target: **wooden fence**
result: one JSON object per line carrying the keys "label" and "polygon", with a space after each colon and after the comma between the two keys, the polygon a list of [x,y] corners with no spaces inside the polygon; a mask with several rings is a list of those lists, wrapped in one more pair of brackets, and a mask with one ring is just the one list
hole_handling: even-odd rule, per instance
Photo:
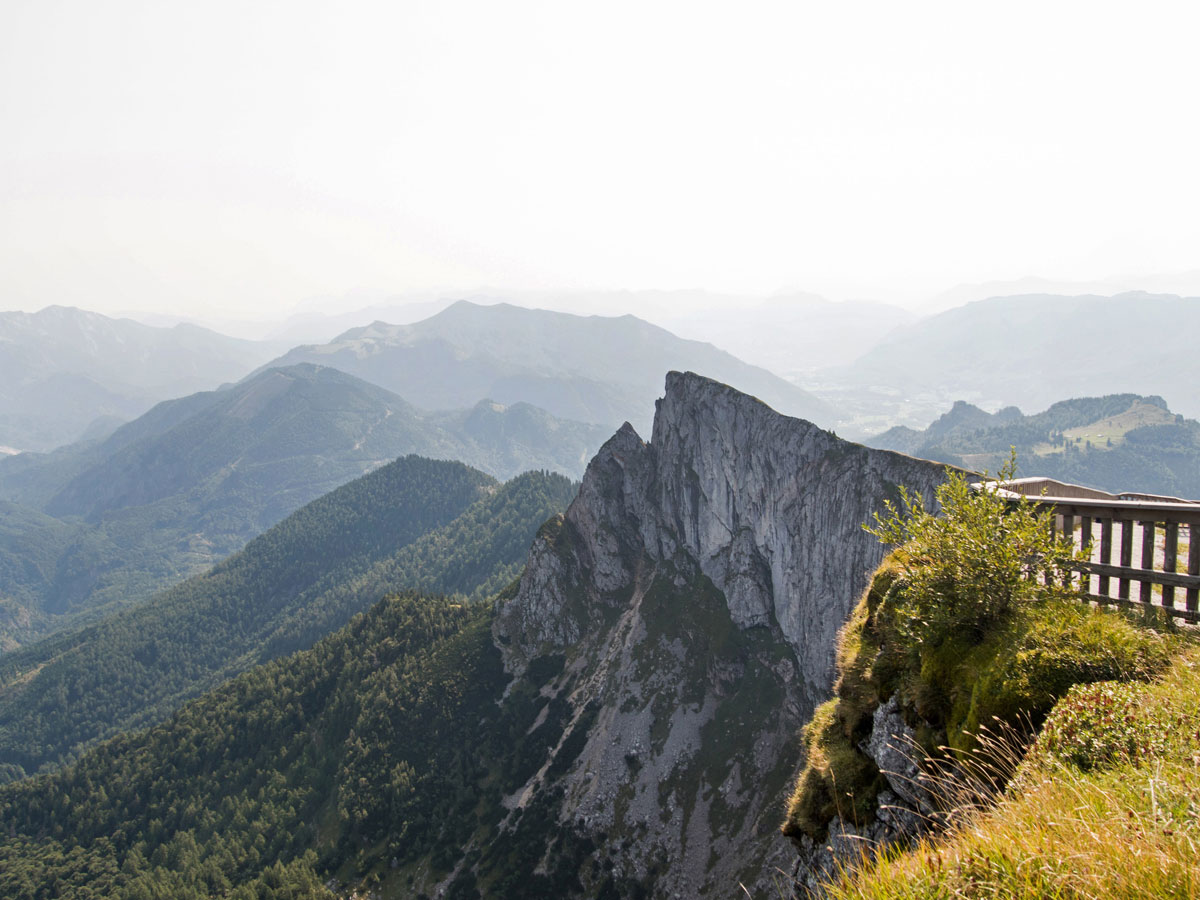
{"label": "wooden fence", "polygon": [[1169,615],[1200,623],[1200,502],[1143,494],[1112,494],[1046,479],[1028,478],[987,486],[1014,500],[1023,495],[1052,514],[1051,527],[1084,553],[1073,581],[1084,598],[1103,605],[1161,606]]}

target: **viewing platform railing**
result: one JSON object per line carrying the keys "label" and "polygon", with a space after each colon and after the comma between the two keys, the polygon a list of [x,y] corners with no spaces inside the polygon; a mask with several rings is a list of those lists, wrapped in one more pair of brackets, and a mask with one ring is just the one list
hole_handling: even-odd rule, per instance
{"label": "viewing platform railing", "polygon": [[1159,606],[1170,615],[1200,623],[1200,502],[1139,493],[1113,494],[1043,478],[1025,478],[987,486],[1015,502],[1022,495],[1052,514],[1051,528],[1069,540],[1083,554],[1072,579],[1083,598],[1102,605]]}

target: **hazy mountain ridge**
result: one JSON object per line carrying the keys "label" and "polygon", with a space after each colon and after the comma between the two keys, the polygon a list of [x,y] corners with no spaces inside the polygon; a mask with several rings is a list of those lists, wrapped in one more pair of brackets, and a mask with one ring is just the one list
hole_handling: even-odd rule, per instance
{"label": "hazy mountain ridge", "polygon": [[798,383],[812,371],[851,363],[896,329],[912,323],[917,318],[912,312],[890,304],[862,300],[832,301],[816,295],[788,293],[755,303],[744,303],[723,308],[704,309],[658,318],[664,325],[681,336],[709,342],[735,355]]}
{"label": "hazy mountain ridge", "polygon": [[457,458],[505,479],[527,469],[549,469],[577,477],[605,430],[562,420],[525,406],[505,408],[486,403],[472,410],[422,414],[391,393],[333,369],[299,366],[265,371],[235,386],[162,403],[98,444],[62,449],[41,457],[27,454],[0,460],[0,494],[62,520],[53,526],[39,519],[44,546],[33,548],[16,523],[29,515],[0,511],[12,520],[0,529],[0,555],[13,563],[0,569],[0,593],[17,606],[7,617],[0,611],[0,636],[24,640],[41,629],[61,625],[60,616],[94,616],[101,608],[134,604],[167,585],[204,570],[309,501],[403,454],[416,453],[435,458]]}
{"label": "hazy mountain ridge", "polygon": [[43,450],[78,439],[93,420],[108,415],[129,419],[142,414],[158,401],[211,388],[240,378],[279,351],[277,344],[234,339],[191,324],[159,329],[127,319],[115,319],[71,307],[51,306],[36,313],[0,312],[0,444],[16,448]]}
{"label": "hazy mountain ridge", "polygon": [[869,445],[982,470],[998,471],[1007,459],[1011,448],[1016,448],[1021,475],[1049,477],[1115,492],[1145,492],[1200,500],[1200,423],[1171,412],[1162,397],[1120,394],[1059,401],[1040,413],[1025,416],[1013,407],[991,414],[961,401],[924,431],[898,427],[866,440]]}
{"label": "hazy mountain ridge", "polygon": [[706,344],[683,340],[635,317],[578,316],[501,304],[483,306],[462,300],[427,320],[410,325],[374,324],[350,330],[326,345],[297,347],[269,365],[284,365],[303,361],[332,366],[392,390],[415,405],[428,409],[472,406],[485,396],[501,403],[528,402],[564,418],[616,426],[627,420],[644,427],[649,424],[647,413],[661,389],[662,378],[669,369],[693,369],[732,384],[789,413],[829,421],[833,413],[820,401],[779,377]]}
{"label": "hazy mountain ridge", "polygon": [[1109,297],[1036,295],[990,298],[958,307],[901,328],[846,368],[821,372],[822,396],[830,402],[839,401],[862,414],[890,414],[893,423],[924,425],[953,400],[962,399],[983,407],[1043,408],[1063,398],[1122,392],[1163,396],[1172,408],[1192,417],[1200,416],[1200,401],[1192,387],[1200,376],[1200,358],[1194,351],[1194,336],[1200,332],[1200,298],[1132,292]]}

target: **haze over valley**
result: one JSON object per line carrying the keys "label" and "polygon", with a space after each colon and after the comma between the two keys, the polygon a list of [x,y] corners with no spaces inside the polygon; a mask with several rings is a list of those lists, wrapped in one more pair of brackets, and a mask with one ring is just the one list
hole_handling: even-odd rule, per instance
{"label": "haze over valley", "polygon": [[[1200,423],[1191,418],[1188,342],[1200,299],[1131,293],[1108,297],[994,297],[923,317],[886,307],[782,297],[747,310],[737,329],[714,307],[691,323],[717,342],[687,340],[635,316],[583,315],[462,299],[413,324],[365,323],[324,342],[287,348],[202,331],[207,350],[188,357],[178,327],[148,327],[67,308],[37,314],[38,336],[0,344],[13,371],[44,345],[37,378],[100,384],[109,372],[136,372],[169,393],[175,355],[221,385],[121,411],[44,404],[29,423],[12,407],[4,437],[74,433],[76,440],[0,458],[0,763],[5,895],[32,897],[66,878],[119,897],[153,889],[205,897],[272,884],[315,897],[344,897],[368,883],[390,896],[617,897],[700,895],[735,883],[766,897],[781,870],[798,884],[820,884],[832,861],[807,842],[819,824],[821,756],[813,736],[842,660],[837,637],[886,550],[862,527],[904,488],[931,500],[953,483],[953,468],[1001,470],[1015,446],[1023,470],[1101,489],[1188,498],[1200,495]],[[1130,340],[1146,342],[1166,318],[1180,327],[1159,339],[1163,354],[1090,354],[1122,320]],[[725,338],[755,362],[780,364],[789,345],[828,365],[770,370],[719,348]],[[906,826],[872,825],[880,841],[905,840]],[[887,424],[862,447],[837,436]],[[1130,384],[1155,393],[1080,394]],[[173,823],[156,832],[139,823],[166,816]],[[259,849],[254,833],[279,835]]]}
{"label": "haze over valley", "polygon": [[7,900],[933,900],[948,898],[1188,900],[1200,895],[1200,232],[1194,49],[1200,16],[1190,4],[913,4],[441,2],[37,3],[0,3],[0,745],[0,898]]}
{"label": "haze over valley", "polygon": [[[140,601],[228,556],[304,503],[405,453],[462,461],[500,479],[538,468],[578,478],[607,435],[626,420],[645,433],[666,372],[695,370],[752,394],[775,408],[868,443],[974,468],[998,470],[1011,443],[1020,449],[1022,470],[1102,488],[1194,496],[1199,492],[1189,336],[1200,329],[1200,299],[1128,293],[1109,297],[998,296],[927,316],[878,314],[873,331],[861,320],[892,307],[834,303],[809,296],[781,298],[750,308],[729,339],[759,357],[741,336],[757,331],[766,359],[785,359],[770,347],[823,348],[812,357],[843,362],[782,377],[710,344],[682,339],[635,316],[586,316],[463,300],[410,325],[369,322],[322,344],[300,345],[272,358],[279,345],[198,332],[207,349],[192,355],[179,342],[190,326],[150,327],[63,307],[13,318],[27,333],[0,344],[0,361],[12,372],[36,358],[39,384],[143,379],[165,393],[202,377],[177,371],[176,362],[226,382],[217,389],[166,400],[125,424],[105,406],[78,405],[88,392],[62,394],[74,407],[42,403],[28,420],[12,407],[0,440],[11,447],[53,418],[59,433],[78,432],[76,441],[52,449],[0,457],[4,571],[3,639],[11,645]],[[1106,414],[1072,414],[1064,425],[1048,412],[1037,436],[1027,437],[1020,410],[1080,407],[1127,384],[1145,393],[1112,397]],[[1096,360],[1091,349],[1118,330],[1132,343],[1158,342],[1161,354],[1113,353]],[[1109,433],[1085,426],[1124,412],[1135,400],[1155,415]],[[987,438],[944,437],[967,409],[980,410],[971,427],[996,432]],[[712,296],[695,329],[729,316]],[[1160,335],[1162,320],[1180,326]]]}

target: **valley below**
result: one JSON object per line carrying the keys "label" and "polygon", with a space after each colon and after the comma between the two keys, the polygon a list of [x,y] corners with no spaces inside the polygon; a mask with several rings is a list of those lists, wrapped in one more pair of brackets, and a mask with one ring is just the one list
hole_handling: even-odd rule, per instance
{"label": "valley below", "polygon": [[1200,900],[1200,294],[1196,4],[983,4],[408,2],[13,2],[0,6],[0,900]]}
{"label": "valley below", "polygon": [[[598,374],[629,357],[603,350],[605,328],[636,344],[657,338],[635,322],[600,323],[461,304],[430,325],[359,328],[324,346],[304,347],[223,387],[171,400],[84,441],[0,461],[0,892],[7,897],[351,898],[604,898],[855,896],[874,864],[855,848],[928,846],[962,837],[912,824],[933,809],[903,786],[907,763],[889,739],[903,734],[931,765],[950,765],[991,712],[1040,728],[1083,686],[1106,681],[1152,690],[1192,652],[1187,634],[1146,614],[1139,624],[1060,595],[1022,599],[991,624],[954,626],[935,640],[918,638],[921,566],[938,558],[906,538],[898,550],[868,530],[906,503],[910,519],[957,527],[967,473],[1004,470],[1014,451],[1026,471],[1105,489],[1184,498],[1200,494],[1200,426],[1154,395],[1118,394],[1062,400],[1035,414],[956,403],[923,428],[898,424],[857,444],[836,436],[837,408],[684,341],[665,354],[707,360],[824,422],[786,415],[749,393],[692,371],[668,371],[658,399],[647,400],[650,362],[605,385]],[[1002,526],[955,540],[985,562],[1006,557]],[[458,409],[431,410],[371,380],[418,393],[421,370]],[[560,378],[569,358],[579,357],[576,381]],[[504,343],[539,348],[524,360]],[[545,343],[569,319],[567,340]]]}

